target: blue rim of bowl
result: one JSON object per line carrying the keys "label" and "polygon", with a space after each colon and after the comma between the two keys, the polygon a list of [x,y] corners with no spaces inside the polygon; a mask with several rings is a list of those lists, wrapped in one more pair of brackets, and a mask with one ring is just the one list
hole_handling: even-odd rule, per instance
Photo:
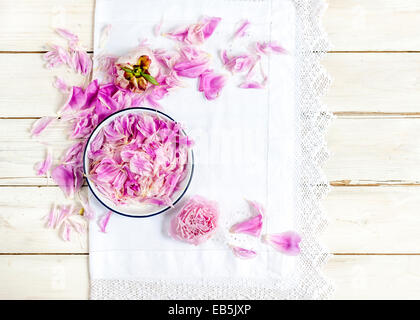
{"label": "blue rim of bowl", "polygon": [[[170,209],[172,206],[168,206],[156,213],[141,216],[131,215],[121,212],[111,208],[105,204],[95,192],[92,187],[87,174],[86,165],[86,161],[87,148],[93,135],[97,131],[101,124],[111,117],[115,116],[117,114],[125,112],[129,112],[129,110],[145,110],[155,112],[162,115],[167,118],[176,123],[177,123],[173,118],[166,114],[158,110],[150,108],[144,107],[133,107],[120,110],[111,114],[101,121],[92,132],[89,137],[87,141],[84,149],[83,158],[83,169],[86,179],[88,186],[92,193],[99,202],[105,207],[109,210],[120,215],[133,218],[146,218],[158,215]],[[179,196],[173,203],[173,207],[182,199],[189,187],[193,176],[194,170],[194,154],[192,149],[191,152],[191,159],[192,163],[190,176],[186,186],[183,191]],[[182,132],[187,136],[186,132],[182,128]]]}

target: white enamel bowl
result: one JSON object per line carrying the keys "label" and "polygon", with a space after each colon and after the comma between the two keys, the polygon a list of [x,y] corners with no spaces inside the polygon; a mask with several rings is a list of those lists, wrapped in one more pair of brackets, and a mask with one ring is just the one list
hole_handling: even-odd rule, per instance
{"label": "white enamel bowl", "polygon": [[[138,107],[140,108],[129,108],[114,113],[102,121],[94,130],[88,140],[84,151],[83,160],[84,173],[87,178],[87,182],[90,189],[93,194],[100,203],[110,210],[118,214],[131,217],[141,218],[154,216],[164,212],[170,208],[169,206],[160,206],[142,203],[126,205],[116,205],[113,201],[109,199],[98,190],[94,182],[89,180],[88,176],[89,164],[89,159],[87,155],[87,150],[89,150],[91,141],[93,141],[100,130],[110,123],[116,118],[126,114],[140,113],[143,114],[150,114],[169,121],[175,121],[174,119],[162,112],[148,108]],[[187,174],[184,180],[178,185],[178,189],[172,196],[173,203],[174,205],[184,196],[190,184],[193,175],[194,167],[194,158],[192,149],[189,148],[187,170]],[[183,135],[187,134],[182,130]]]}

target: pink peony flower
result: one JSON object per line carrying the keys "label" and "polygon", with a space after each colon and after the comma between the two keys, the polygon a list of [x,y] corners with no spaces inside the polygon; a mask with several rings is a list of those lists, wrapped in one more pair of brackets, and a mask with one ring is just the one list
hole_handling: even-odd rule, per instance
{"label": "pink peony flower", "polygon": [[180,211],[171,221],[169,233],[174,239],[181,240],[196,245],[203,243],[213,235],[218,225],[219,210],[217,203],[196,195],[190,199],[181,209]]}

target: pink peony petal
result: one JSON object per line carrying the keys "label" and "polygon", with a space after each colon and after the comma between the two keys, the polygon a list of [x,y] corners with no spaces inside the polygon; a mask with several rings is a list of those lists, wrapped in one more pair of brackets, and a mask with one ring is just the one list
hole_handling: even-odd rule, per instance
{"label": "pink peony petal", "polygon": [[233,73],[243,72],[244,71],[249,71],[255,64],[257,59],[254,57],[248,54],[240,55],[229,58],[225,50],[223,50],[222,53],[222,61],[226,69],[227,69]]}
{"label": "pink peony petal", "polygon": [[39,119],[33,124],[31,131],[31,135],[36,137],[40,135],[51,123],[51,122],[57,118],[53,117],[50,117],[46,116]]}
{"label": "pink peony petal", "polygon": [[264,211],[262,205],[257,202],[252,201],[248,201],[251,207],[256,215],[256,216],[242,222],[238,223],[233,226],[232,227],[230,231],[233,233],[243,233],[258,237],[260,236],[263,222],[262,222]]}
{"label": "pink peony petal", "polygon": [[69,164],[63,164],[54,168],[51,175],[53,179],[64,192],[68,197],[72,197],[75,191],[78,191],[81,187],[83,183],[83,172],[81,167],[75,167]]}
{"label": "pink peony petal", "polygon": [[255,201],[248,201],[249,205],[256,215],[259,215],[264,216],[264,211],[265,213],[264,207],[259,203]]}
{"label": "pink peony petal", "polygon": [[250,82],[245,82],[239,85],[240,88],[247,89],[262,89],[266,87],[262,84],[255,81],[248,81]]}
{"label": "pink peony petal", "polygon": [[106,233],[106,229],[109,222],[110,216],[112,215],[112,211],[107,211],[109,212],[105,214],[100,217],[98,223],[99,227],[101,232]]}
{"label": "pink peony petal", "polygon": [[61,236],[64,241],[70,241],[71,239],[71,226],[68,222],[64,222],[62,227]]}
{"label": "pink peony petal", "polygon": [[71,205],[59,206],[61,207],[57,208],[57,212],[56,220],[54,228],[59,228],[74,212],[73,210],[74,208],[72,204]]}
{"label": "pink peony petal", "polygon": [[201,22],[203,25],[202,30],[203,28],[203,31],[204,39],[208,39],[214,32],[221,20],[221,18],[217,17],[205,17]]}
{"label": "pink peony petal", "polygon": [[71,59],[70,55],[68,51],[62,47],[57,45],[55,45],[51,46],[51,50],[43,55],[43,59],[47,62],[46,67],[50,69],[56,67],[60,66],[64,64],[65,65],[71,66]]}
{"label": "pink peony petal", "polygon": [[50,149],[47,150],[47,155],[45,160],[37,163],[35,165],[35,169],[38,176],[45,176],[50,169],[52,164],[52,153]]}
{"label": "pink peony petal", "polygon": [[196,245],[203,243],[213,235],[218,225],[219,210],[217,203],[208,200],[200,196],[194,196],[187,201],[187,202],[181,209],[171,220],[169,231],[169,235],[175,239],[187,242]]}
{"label": "pink peony petal", "polygon": [[112,29],[112,25],[110,24],[106,24],[102,29],[100,35],[98,47],[100,50],[104,49],[109,39],[110,34]]}
{"label": "pink peony petal", "polygon": [[239,28],[237,30],[234,35],[234,38],[239,38],[244,37],[247,33],[247,31],[250,25],[250,22],[248,20],[244,20],[246,21],[243,21]]}
{"label": "pink peony petal", "polygon": [[77,43],[79,40],[78,36],[72,33],[66,29],[61,28],[57,28],[55,31],[61,36],[67,40],[71,43]]}
{"label": "pink peony petal", "polygon": [[220,22],[222,18],[214,17],[204,17],[199,23],[193,24],[189,26],[176,31],[167,33],[166,36],[178,41],[183,42],[187,44],[201,44],[212,35]]}
{"label": "pink peony petal", "polygon": [[284,54],[288,52],[281,46],[274,42],[266,42],[260,43],[262,42],[257,42],[255,46],[257,53],[266,55],[275,54]]}
{"label": "pink peony petal", "polygon": [[271,246],[277,250],[285,254],[294,256],[299,254],[301,250],[300,251],[299,243],[301,242],[301,238],[299,234],[293,231],[289,231],[284,233],[276,234],[271,234],[263,236],[263,241]]}
{"label": "pink peony petal", "polygon": [[185,61],[187,62],[182,62],[175,65],[173,68],[177,73],[177,75],[184,77],[191,78],[196,78],[203,74],[204,72],[208,70],[208,62],[206,61]]}
{"label": "pink peony petal", "polygon": [[47,223],[47,228],[55,228],[56,224],[57,214],[57,207],[54,203],[54,205],[50,212],[48,216]]}
{"label": "pink peony petal", "polygon": [[55,87],[61,91],[61,92],[66,93],[69,91],[69,88],[63,79],[57,76],[56,77],[54,83],[53,82],[54,87]]}
{"label": "pink peony petal", "polygon": [[213,73],[214,72],[209,70],[200,75],[199,84],[199,91],[204,93],[205,97],[209,100],[213,100],[217,98],[220,94],[221,90],[222,90],[226,83],[226,78],[225,76]]}
{"label": "pink peony petal", "polygon": [[130,170],[134,173],[144,176],[151,176],[153,172],[153,164],[150,158],[146,153],[142,152],[142,153],[138,152],[131,158],[130,163]]}
{"label": "pink peony petal", "polygon": [[84,51],[80,50],[76,50],[72,55],[72,65],[74,70],[79,73],[83,75],[87,75],[92,69],[92,61],[89,55]]}
{"label": "pink peony petal", "polygon": [[88,200],[86,196],[81,194],[81,192],[79,192],[79,199],[81,204],[83,208],[83,215],[87,220],[91,220],[95,218],[96,214],[95,212],[90,205]]}
{"label": "pink peony petal", "polygon": [[156,26],[155,24],[154,30],[153,28],[154,34],[156,37],[160,36],[161,32],[161,29],[163,24],[163,20],[161,20]]}
{"label": "pink peony petal", "polygon": [[246,249],[240,247],[232,246],[232,250],[235,255],[236,256],[243,259],[250,259],[256,257],[257,253],[255,251]]}

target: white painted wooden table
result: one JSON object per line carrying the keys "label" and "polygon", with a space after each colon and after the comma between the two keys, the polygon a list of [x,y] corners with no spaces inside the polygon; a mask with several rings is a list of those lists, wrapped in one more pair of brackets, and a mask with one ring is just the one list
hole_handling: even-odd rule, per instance
{"label": "white painted wooden table", "polygon": [[[325,65],[335,81],[325,101],[337,117],[330,129],[328,141],[332,156],[325,169],[333,189],[324,203],[331,222],[322,237],[334,255],[324,272],[336,282],[336,298],[420,298],[420,0],[329,0],[329,7],[323,21],[335,48],[325,59]],[[45,229],[43,219],[53,201],[65,201],[61,191],[52,183],[34,175],[33,164],[44,157],[45,147],[30,140],[28,129],[34,120],[44,115],[53,115],[63,101],[56,89],[52,87],[53,73],[43,68],[42,54],[45,50],[44,43],[58,40],[52,29],[58,26],[65,26],[80,35],[83,42],[92,48],[94,0],[0,0],[0,299],[7,299],[84,299],[88,298],[87,245],[86,238],[80,243],[67,243],[60,240],[55,233]],[[63,127],[55,126],[49,139],[56,150],[64,150],[66,143]],[[68,78],[63,69],[54,72]]]}

